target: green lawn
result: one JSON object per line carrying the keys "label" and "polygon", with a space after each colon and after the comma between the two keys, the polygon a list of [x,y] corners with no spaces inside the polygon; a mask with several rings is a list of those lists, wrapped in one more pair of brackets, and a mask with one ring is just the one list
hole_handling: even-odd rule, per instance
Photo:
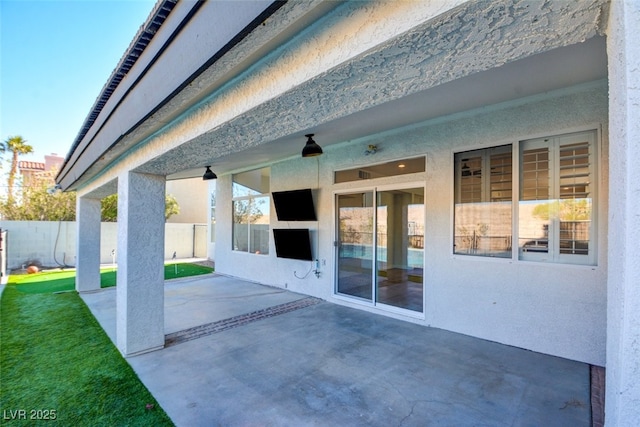
{"label": "green lawn", "polygon": [[[11,276],[12,282],[17,285],[18,290],[25,293],[41,293],[71,291],[75,289],[75,270],[62,270],[64,271],[43,272],[34,274],[30,274]],[[165,280],[211,273],[213,268],[190,263],[178,263],[176,264],[166,264],[164,268]],[[101,288],[116,286],[116,268],[101,268]]]}
{"label": "green lawn", "polygon": [[[47,423],[70,426],[172,426],[171,421],[111,342],[74,289],[74,272],[61,272],[11,276],[0,300],[0,410],[3,425],[43,425]],[[178,277],[211,272],[211,268],[191,268],[191,265],[178,265]],[[115,282],[115,271],[109,269],[102,271],[102,287],[113,286]],[[166,278],[176,277],[174,264],[169,264],[165,270]]]}

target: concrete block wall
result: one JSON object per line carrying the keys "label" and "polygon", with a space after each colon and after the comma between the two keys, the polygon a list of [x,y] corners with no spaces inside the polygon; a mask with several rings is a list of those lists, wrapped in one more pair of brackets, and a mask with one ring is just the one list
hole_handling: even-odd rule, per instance
{"label": "concrete block wall", "polygon": [[[45,267],[76,266],[76,230],[77,226],[75,222],[23,221],[0,221],[0,227],[3,231],[7,231],[7,270],[19,269],[31,263],[36,263]],[[165,259],[171,259],[175,251],[177,258],[206,257],[206,237],[207,227],[203,224],[186,224],[166,223],[165,228]],[[107,264],[113,262],[112,252],[117,249],[117,223],[106,222],[101,224],[101,238],[100,263]]]}

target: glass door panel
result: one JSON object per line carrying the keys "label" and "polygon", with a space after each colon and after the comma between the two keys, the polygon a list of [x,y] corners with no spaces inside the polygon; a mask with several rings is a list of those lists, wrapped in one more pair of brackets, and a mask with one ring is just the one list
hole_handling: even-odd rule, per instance
{"label": "glass door panel", "polygon": [[344,294],[372,301],[373,297],[373,268],[374,222],[373,191],[337,195],[338,237],[337,278],[337,293]]}
{"label": "glass door panel", "polygon": [[377,192],[376,215],[376,302],[419,312],[423,311],[424,210],[424,188],[412,188]]}

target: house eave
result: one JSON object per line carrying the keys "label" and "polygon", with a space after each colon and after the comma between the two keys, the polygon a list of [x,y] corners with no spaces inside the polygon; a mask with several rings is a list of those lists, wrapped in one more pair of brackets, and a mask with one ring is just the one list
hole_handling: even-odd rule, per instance
{"label": "house eave", "polygon": [[[97,99],[70,150],[56,179],[64,190],[75,190],[142,139],[178,116],[201,97],[203,86],[213,87],[221,85],[242,67],[251,66],[247,61],[256,60],[252,54],[279,37],[280,28],[275,24],[282,21],[287,28],[299,20],[299,15],[309,15],[309,20],[314,17],[298,3],[288,12],[293,18],[270,21],[269,31],[263,31],[264,22],[284,5],[287,1],[260,0],[250,3],[251,7],[242,11],[240,20],[251,21],[239,31],[228,34],[218,42],[222,47],[210,55],[200,54],[201,64],[185,78],[169,82],[163,89],[167,90],[166,94],[154,104],[144,106],[148,110],[129,125],[118,124],[112,115],[127,102],[135,104],[140,102],[132,92],[142,79],[153,73],[159,73],[157,63],[162,61],[161,56],[174,47],[177,37],[198,40],[199,34],[190,34],[189,24],[200,17],[198,13],[203,5],[216,7],[215,2],[178,2],[174,0],[160,0],[132,42]],[[236,63],[219,66],[219,60],[234,50]],[[312,0],[304,4],[319,6],[319,13],[328,6],[335,7],[335,3]],[[217,69],[213,78],[204,74],[213,68]],[[252,33],[257,31],[263,34],[255,37]],[[252,42],[244,42],[252,34]],[[168,9],[167,4],[176,6]],[[289,31],[300,29],[288,28]]]}
{"label": "house eave", "polygon": [[[220,171],[289,157],[295,153],[304,133],[310,130],[322,130],[322,144],[332,144],[401,126],[468,109],[557,89],[558,80],[551,84],[543,78],[528,86],[517,80],[503,82],[501,77],[517,75],[538,59],[553,62],[563,74],[572,66],[553,52],[560,51],[585,65],[575,78],[570,75],[560,83],[565,86],[606,78],[606,61],[604,45],[596,36],[602,32],[600,19],[607,7],[607,1],[593,0],[568,12],[551,3],[545,12],[553,26],[536,22],[541,13],[521,7],[512,22],[499,29],[513,39],[524,33],[529,38],[517,48],[508,45],[494,46],[489,30],[465,27],[464,23],[480,16],[504,19],[503,9],[473,2],[461,2],[454,7],[386,40],[302,81],[280,93],[267,94],[270,98],[225,120],[211,119],[212,111],[237,107],[219,100],[220,94],[243,79],[269,74],[269,69],[287,69],[277,55],[298,55],[297,64],[312,61],[298,39],[322,38],[333,31],[327,23],[341,29],[351,24],[349,14],[366,13],[369,3],[307,2],[290,2],[274,11],[265,25],[258,25],[213,65],[202,71],[189,82],[182,81],[182,90],[166,98],[164,104],[150,105],[145,119],[116,133],[112,122],[110,137],[104,130],[100,136],[106,145],[93,160],[58,178],[65,189],[76,189],[90,183],[126,158],[135,158],[133,169],[140,172],[176,177],[197,176],[202,165],[215,163]],[[484,92],[455,105],[444,101],[436,110],[428,101],[432,97],[458,93],[457,88],[475,81]],[[410,103],[426,107],[422,115],[412,114]],[[448,54],[436,53],[439,44],[453,48]],[[452,35],[464,42],[461,48],[450,44]],[[271,84],[267,75],[256,87],[261,89]],[[590,51],[600,52],[590,63]],[[483,87],[487,77],[493,86]],[[486,38],[476,37],[479,30]]]}

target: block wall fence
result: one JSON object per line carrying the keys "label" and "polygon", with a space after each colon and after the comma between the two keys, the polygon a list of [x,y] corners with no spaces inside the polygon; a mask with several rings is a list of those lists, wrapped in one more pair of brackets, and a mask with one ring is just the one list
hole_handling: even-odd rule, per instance
{"label": "block wall fence", "polygon": [[[77,228],[75,222],[38,221],[0,221],[0,229],[6,233],[5,249],[6,253],[7,270],[22,269],[30,264],[34,264],[45,267],[76,267],[76,232]],[[175,251],[177,259],[192,258],[207,258],[207,224],[179,223],[165,223],[165,259],[171,260]],[[102,222],[101,227],[101,244],[100,263],[107,264],[117,260],[117,222]]]}

